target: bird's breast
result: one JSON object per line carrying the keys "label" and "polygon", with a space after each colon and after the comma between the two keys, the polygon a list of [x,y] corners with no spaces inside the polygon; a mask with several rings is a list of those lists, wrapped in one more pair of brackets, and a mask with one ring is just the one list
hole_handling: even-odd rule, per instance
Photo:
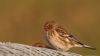
{"label": "bird's breast", "polygon": [[55,32],[53,33],[47,33],[47,40],[54,49],[55,47],[55,49],[64,51],[69,50],[70,46],[71,47],[68,41],[68,39],[65,39],[59,35]]}

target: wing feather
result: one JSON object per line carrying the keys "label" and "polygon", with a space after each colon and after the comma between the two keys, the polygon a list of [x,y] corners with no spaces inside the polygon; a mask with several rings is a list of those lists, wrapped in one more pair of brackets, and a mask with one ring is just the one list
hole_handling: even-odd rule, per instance
{"label": "wing feather", "polygon": [[83,43],[82,43],[78,40],[72,35],[68,33],[65,29],[60,26],[57,28],[56,29],[56,30],[60,36],[65,37],[63,38],[68,38],[68,39],[77,43],[83,45]]}

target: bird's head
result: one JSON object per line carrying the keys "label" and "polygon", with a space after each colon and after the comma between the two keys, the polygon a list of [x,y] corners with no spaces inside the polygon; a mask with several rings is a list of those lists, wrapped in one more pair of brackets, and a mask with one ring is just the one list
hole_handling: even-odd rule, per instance
{"label": "bird's head", "polygon": [[54,21],[47,21],[44,25],[45,32],[46,31],[48,31],[56,28],[57,26],[56,22]]}

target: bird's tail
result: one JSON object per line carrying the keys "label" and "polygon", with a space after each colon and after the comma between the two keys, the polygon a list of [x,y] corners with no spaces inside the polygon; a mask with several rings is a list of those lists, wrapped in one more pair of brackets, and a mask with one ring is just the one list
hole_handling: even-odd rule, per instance
{"label": "bird's tail", "polygon": [[92,50],[96,50],[96,48],[86,45],[83,45],[84,48],[87,48]]}

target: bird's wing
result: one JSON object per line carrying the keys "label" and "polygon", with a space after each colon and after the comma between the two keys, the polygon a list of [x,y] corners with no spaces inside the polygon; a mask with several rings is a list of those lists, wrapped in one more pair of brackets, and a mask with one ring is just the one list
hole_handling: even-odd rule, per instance
{"label": "bird's wing", "polygon": [[57,33],[61,36],[66,36],[70,34],[65,30],[65,29],[60,26],[59,26],[55,29]]}
{"label": "bird's wing", "polygon": [[68,36],[67,37],[67,38],[79,44],[84,45],[83,43],[82,43],[73,36],[74,35],[70,35]]}
{"label": "bird's wing", "polygon": [[60,26],[56,29],[56,30],[59,35],[63,37],[68,38],[68,39],[77,43],[83,45],[83,44],[72,35],[68,33],[65,29]]}

